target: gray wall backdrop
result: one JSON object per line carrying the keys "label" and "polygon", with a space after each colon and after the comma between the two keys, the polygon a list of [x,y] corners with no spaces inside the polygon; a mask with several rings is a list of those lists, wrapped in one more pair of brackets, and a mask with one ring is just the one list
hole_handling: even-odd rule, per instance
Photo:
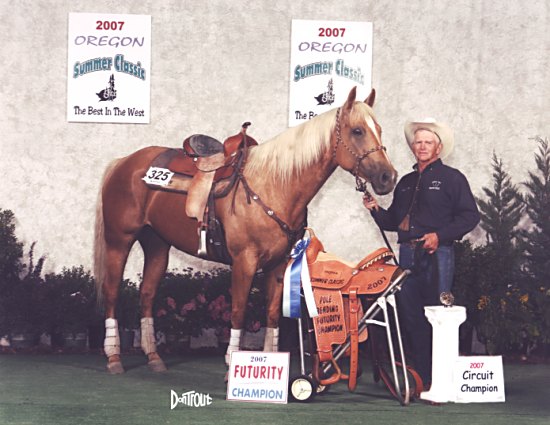
{"label": "gray wall backdrop", "polygon": [[[36,255],[47,254],[46,271],[50,271],[81,264],[91,269],[95,203],[103,170],[110,161],[148,145],[178,146],[187,134],[203,132],[221,139],[235,132],[245,119],[253,122],[250,133],[258,140],[267,140],[287,128],[291,18],[369,21],[374,23],[373,84],[379,94],[375,110],[384,131],[382,136],[396,168],[402,175],[409,171],[413,158],[405,144],[402,131],[405,119],[432,115],[448,123],[455,129],[455,151],[446,162],[464,171],[476,195],[482,195],[482,186],[490,184],[492,151],[502,157],[515,182],[523,181],[529,168],[533,169],[536,143],[529,138],[550,135],[550,9],[549,0],[405,0],[290,1],[193,0],[16,0],[0,4],[2,31],[0,79],[1,93],[0,208],[13,210],[18,221],[18,236],[27,246],[37,240]],[[151,14],[152,20],[151,119],[150,125],[67,123],[66,116],[67,25],[69,12]],[[337,171],[310,205],[310,222],[328,249],[347,259],[358,260],[383,243],[372,220],[365,211],[351,175]],[[192,267],[206,269],[214,265],[173,252],[170,268]],[[141,253],[136,248],[130,258],[127,276],[133,279],[140,270]],[[478,229],[471,235],[472,239],[483,237]],[[391,195],[379,200],[388,205]]]}

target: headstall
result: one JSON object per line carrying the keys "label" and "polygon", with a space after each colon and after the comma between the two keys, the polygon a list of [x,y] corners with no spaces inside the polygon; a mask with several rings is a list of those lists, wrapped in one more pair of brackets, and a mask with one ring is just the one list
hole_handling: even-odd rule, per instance
{"label": "headstall", "polygon": [[335,161],[338,147],[341,143],[343,146],[356,160],[355,166],[352,173],[356,180],[356,190],[364,193],[367,189],[366,186],[369,181],[362,179],[358,174],[360,162],[371,154],[381,150],[386,150],[385,146],[379,145],[374,148],[370,149],[363,154],[359,154],[349,147],[346,143],[341,137],[340,116],[340,108],[338,108],[336,114],[336,143],[333,150],[332,157]]}

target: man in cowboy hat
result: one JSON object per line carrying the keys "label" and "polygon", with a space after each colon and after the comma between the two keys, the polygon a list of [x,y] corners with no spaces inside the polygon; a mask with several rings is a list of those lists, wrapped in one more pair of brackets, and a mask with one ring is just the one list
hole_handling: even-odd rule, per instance
{"label": "man in cowboy hat", "polygon": [[424,314],[424,306],[439,304],[439,294],[450,292],[454,270],[454,256],[453,241],[459,240],[479,223],[480,216],[466,177],[460,171],[443,164],[442,160],[451,153],[454,144],[453,131],[446,125],[430,118],[422,120],[406,122],[404,130],[406,140],[416,159],[414,171],[404,176],[397,184],[392,202],[388,209],[382,209],[371,196],[364,197],[364,204],[370,211],[379,226],[385,230],[398,232],[400,266],[412,271],[399,295],[398,305],[407,336],[409,355],[427,388],[431,382],[432,344],[432,329]]}

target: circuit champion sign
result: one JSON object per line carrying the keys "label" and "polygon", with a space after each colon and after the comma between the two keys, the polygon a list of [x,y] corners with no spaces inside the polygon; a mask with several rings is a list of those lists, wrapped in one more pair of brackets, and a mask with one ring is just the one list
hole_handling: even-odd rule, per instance
{"label": "circuit champion sign", "polygon": [[462,356],[457,359],[454,371],[454,387],[456,394],[456,402],[462,403],[483,402],[505,402],[505,392],[503,371],[502,356]]}
{"label": "circuit champion sign", "polygon": [[76,13],[69,13],[68,49],[68,75],[67,120],[75,122],[150,123],[150,75],[151,53],[151,17],[147,15]]}

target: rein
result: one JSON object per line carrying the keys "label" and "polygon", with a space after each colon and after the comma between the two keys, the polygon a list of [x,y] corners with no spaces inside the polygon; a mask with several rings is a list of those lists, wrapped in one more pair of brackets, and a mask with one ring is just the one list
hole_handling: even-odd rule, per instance
{"label": "rein", "polygon": [[333,150],[332,155],[333,160],[336,160],[336,156],[337,150],[340,144],[341,143],[346,150],[355,158],[356,158],[356,162],[352,173],[356,180],[356,190],[365,193],[367,190],[367,185],[368,181],[359,177],[358,173],[359,169],[360,163],[371,154],[381,150],[386,150],[385,146],[379,145],[370,149],[362,154],[356,153],[353,149],[348,146],[341,136],[340,115],[340,108],[338,108],[336,114],[336,143]]}
{"label": "rein", "polygon": [[[336,114],[336,143],[333,150],[332,155],[333,160],[335,160],[338,147],[341,143],[344,147],[356,160],[355,166],[352,173],[356,180],[356,190],[360,192],[365,193],[365,197],[370,198],[373,196],[367,191],[367,185],[368,181],[361,178],[358,174],[360,162],[371,154],[381,150],[386,151],[384,146],[380,145],[370,149],[361,155],[356,152],[347,145],[341,136],[340,117],[340,108],[338,108]],[[396,265],[399,265],[393,249],[383,229],[375,219],[375,221],[388,248],[393,254],[393,260]]]}

